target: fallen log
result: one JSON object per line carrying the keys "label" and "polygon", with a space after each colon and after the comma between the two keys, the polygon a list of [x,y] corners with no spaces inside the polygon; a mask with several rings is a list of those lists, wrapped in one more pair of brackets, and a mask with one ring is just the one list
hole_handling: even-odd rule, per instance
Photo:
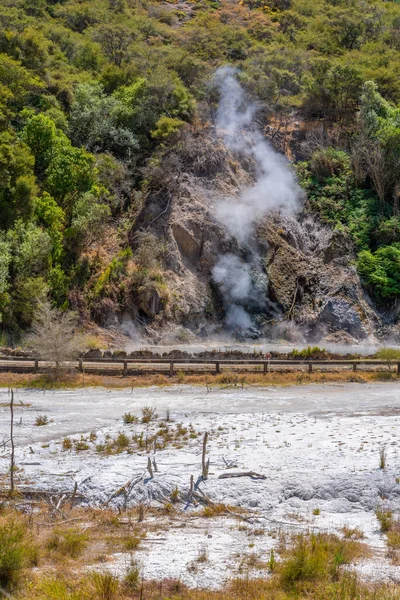
{"label": "fallen log", "polygon": [[251,471],[248,471],[244,472],[239,472],[233,473],[233,472],[221,474],[218,478],[219,479],[234,478],[245,477],[249,477],[253,479],[264,479],[268,478],[265,475],[261,474]]}

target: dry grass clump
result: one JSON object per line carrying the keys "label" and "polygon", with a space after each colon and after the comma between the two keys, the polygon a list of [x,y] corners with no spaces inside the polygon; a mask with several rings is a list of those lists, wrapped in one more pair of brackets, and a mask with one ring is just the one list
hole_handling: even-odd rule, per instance
{"label": "dry grass clump", "polygon": [[201,516],[208,518],[219,516],[227,513],[228,509],[226,505],[221,503],[217,504],[212,504],[205,506],[202,512],[201,511]]}
{"label": "dry grass clump", "polygon": [[38,415],[35,420],[35,426],[44,426],[48,424],[49,422],[48,416],[46,415]]}
{"label": "dry grass clump", "polygon": [[349,539],[358,540],[362,539],[365,537],[363,532],[360,528],[356,527],[352,528],[346,525],[342,527],[341,531],[345,539]]}
{"label": "dry grass clump", "polygon": [[375,514],[380,524],[381,532],[386,534],[387,539],[388,553],[389,557],[397,564],[400,560],[400,522],[399,518],[396,518],[391,511],[378,509]]}
{"label": "dry grass clump", "polygon": [[147,406],[142,408],[142,415],[141,422],[145,424],[147,424],[156,419],[157,419],[156,409],[153,407]]}
{"label": "dry grass clump", "polygon": [[378,509],[375,514],[380,524],[380,528],[382,533],[386,533],[393,527],[394,519],[393,514],[391,511],[387,510]]}
{"label": "dry grass clump", "polygon": [[47,541],[47,549],[51,551],[56,551],[60,554],[69,556],[73,558],[78,558],[82,553],[86,547],[88,542],[87,535],[77,528],[69,528],[63,530],[55,529]]}

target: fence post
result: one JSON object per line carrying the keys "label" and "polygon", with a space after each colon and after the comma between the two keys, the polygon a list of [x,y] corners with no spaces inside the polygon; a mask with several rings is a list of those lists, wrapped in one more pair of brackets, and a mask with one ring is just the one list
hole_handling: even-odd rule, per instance
{"label": "fence post", "polygon": [[128,373],[128,365],[127,360],[124,360],[123,373],[123,377],[126,377]]}
{"label": "fence post", "polygon": [[265,361],[263,364],[263,374],[266,375],[267,373],[268,363]]}
{"label": "fence post", "polygon": [[216,368],[215,373],[218,374],[220,373],[220,363],[218,362],[216,362],[215,365]]}
{"label": "fence post", "polygon": [[83,363],[82,359],[79,359],[79,372],[82,373],[83,371]]}
{"label": "fence post", "polygon": [[308,365],[308,372],[311,373],[312,373],[312,362],[310,361]]}
{"label": "fence post", "polygon": [[38,359],[35,359],[34,362],[34,373],[37,373],[38,371]]}
{"label": "fence post", "polygon": [[400,377],[400,361],[397,365],[397,377]]}
{"label": "fence post", "polygon": [[171,377],[173,377],[174,373],[174,364],[171,360],[170,364],[170,368],[169,375]]}
{"label": "fence post", "polygon": [[357,363],[353,363],[353,372],[356,372],[357,370]]}

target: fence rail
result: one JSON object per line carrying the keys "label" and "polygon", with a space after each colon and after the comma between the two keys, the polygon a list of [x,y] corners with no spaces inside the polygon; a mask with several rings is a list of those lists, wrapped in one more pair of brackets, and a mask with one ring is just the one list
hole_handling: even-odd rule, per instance
{"label": "fence rail", "polygon": [[[70,361],[63,363],[62,367],[66,369],[73,369],[79,372],[127,376],[151,372],[166,373],[172,377],[177,371],[204,372],[209,372],[217,374],[227,368],[251,372],[261,372],[265,374],[282,368],[300,370],[306,369],[310,374],[315,369],[329,371],[329,367],[339,366],[352,368],[353,372],[367,368],[390,367],[394,366],[397,370],[397,374],[400,378],[400,361],[386,361],[374,359],[340,360],[307,360],[290,359],[282,360],[276,359],[266,360],[244,359],[214,359],[176,358],[147,358],[143,359],[135,358],[82,358],[75,361]],[[0,357],[0,372],[27,373],[38,373],[47,371],[54,363],[30,357]]]}

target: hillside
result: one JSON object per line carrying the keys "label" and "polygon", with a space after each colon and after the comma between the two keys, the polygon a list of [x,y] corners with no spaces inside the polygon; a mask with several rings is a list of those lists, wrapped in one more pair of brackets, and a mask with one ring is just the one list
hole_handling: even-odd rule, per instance
{"label": "hillside", "polygon": [[184,340],[227,332],[240,338],[277,337],[292,340],[336,340],[377,338],[399,340],[400,278],[400,4],[382,0],[243,0],[152,2],[132,0],[3,0],[0,11],[0,345],[19,343],[29,329],[40,301],[49,298],[58,308],[78,312],[81,328],[102,335],[122,329],[134,336]]}

